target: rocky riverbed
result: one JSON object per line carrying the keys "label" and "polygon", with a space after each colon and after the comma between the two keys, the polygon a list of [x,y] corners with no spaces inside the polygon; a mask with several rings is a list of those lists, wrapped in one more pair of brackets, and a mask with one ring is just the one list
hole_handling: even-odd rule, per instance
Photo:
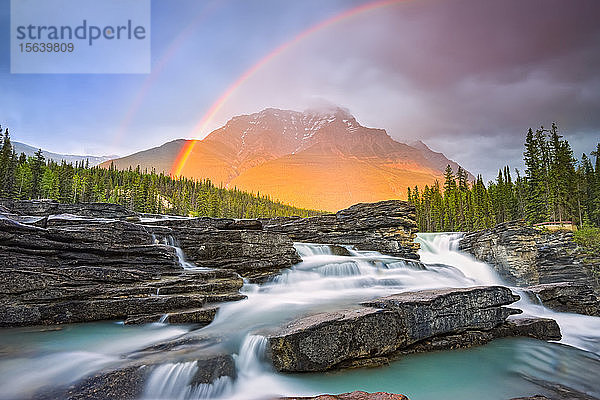
{"label": "rocky riverbed", "polygon": [[[65,324],[116,319],[127,324],[171,323],[190,324],[187,332],[120,353],[120,359],[105,363],[80,379],[36,392],[34,399],[136,398],[154,396],[161,398],[186,398],[204,391],[219,396],[251,379],[248,370],[263,374],[273,370],[286,373],[318,372],[387,365],[410,354],[473,347],[499,338],[526,337],[542,340],[579,340],[570,328],[564,333],[551,312],[535,313],[537,303],[562,312],[598,315],[599,305],[596,289],[585,279],[588,268],[580,263],[573,245],[512,225],[467,235],[460,246],[493,265],[501,275],[528,288],[509,289],[499,280],[484,278],[466,258],[447,264],[445,260],[426,264],[420,261],[413,207],[399,200],[356,205],[337,213],[309,218],[284,218],[253,220],[169,217],[137,214],[114,204],[63,205],[47,201],[0,201],[0,327]],[[382,398],[356,392],[340,398]],[[179,392],[170,381],[177,374],[184,386]],[[583,340],[580,348],[595,348]]]}

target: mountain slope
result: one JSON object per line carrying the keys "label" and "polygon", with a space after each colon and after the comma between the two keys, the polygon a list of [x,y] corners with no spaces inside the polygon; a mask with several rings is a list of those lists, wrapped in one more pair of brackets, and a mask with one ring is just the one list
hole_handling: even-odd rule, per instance
{"label": "mountain slope", "polygon": [[[73,163],[88,160],[89,166],[95,166],[107,161],[115,158],[115,155],[107,156],[72,155],[60,154],[42,150],[42,154],[46,160],[52,160],[59,163],[63,160],[69,163]],[[40,149],[20,142],[11,141],[15,152],[18,154],[24,153],[28,156],[33,156]]]}
{"label": "mountain slope", "polygon": [[[194,143],[188,158],[180,173],[186,177],[209,178],[215,183],[270,195],[282,201],[302,207],[334,211],[356,203],[406,197],[406,187],[415,185],[424,186],[442,178],[444,168],[449,164],[456,170],[458,165],[441,154],[432,151],[424,145],[418,148],[393,140],[384,130],[364,127],[349,113],[339,108],[328,112],[316,111],[297,112],[270,108],[254,114],[235,117],[200,141]],[[117,168],[141,167],[169,173],[175,170],[172,166],[192,141],[177,140],[155,148],[112,161]]]}

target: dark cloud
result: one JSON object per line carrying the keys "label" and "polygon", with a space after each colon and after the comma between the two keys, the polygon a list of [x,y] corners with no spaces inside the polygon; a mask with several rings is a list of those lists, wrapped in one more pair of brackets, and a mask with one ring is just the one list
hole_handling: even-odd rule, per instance
{"label": "dark cloud", "polygon": [[310,105],[311,97],[323,98],[347,107],[356,114],[359,120],[369,125],[386,128],[391,135],[401,140],[409,141],[419,138],[476,172],[481,171],[489,178],[494,176],[496,168],[507,163],[520,165],[523,136],[527,128],[555,122],[582,148],[592,148],[599,139],[600,121],[600,0],[424,0],[403,2],[396,6],[368,12],[325,30],[290,50],[247,83],[223,110],[222,117],[242,111],[249,112],[263,105],[300,108]]}

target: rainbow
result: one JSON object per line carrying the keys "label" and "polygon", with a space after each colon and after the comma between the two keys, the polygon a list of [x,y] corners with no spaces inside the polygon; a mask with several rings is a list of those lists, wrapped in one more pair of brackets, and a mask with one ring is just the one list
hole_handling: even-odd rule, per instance
{"label": "rainbow", "polygon": [[[365,12],[396,4],[407,0],[377,0],[347,10],[339,14],[318,23],[303,31],[290,40],[280,45],[261,59],[236,79],[211,106],[194,128],[191,137],[196,136],[203,131],[216,114],[240,86],[270,62],[284,52],[295,45],[319,31]],[[180,175],[188,159],[196,144],[200,140],[188,140],[179,153],[172,166],[171,175],[176,177]]]}
{"label": "rainbow", "polygon": [[137,93],[124,117],[122,119],[117,130],[113,144],[113,146],[120,144],[121,139],[124,137],[135,115],[141,106],[149,91],[158,79],[165,67],[171,60],[175,56],[177,52],[193,34],[196,27],[209,17],[218,7],[224,0],[215,0],[204,7],[197,15],[175,39],[171,43],[152,69],[151,73],[145,80],[141,88]]}

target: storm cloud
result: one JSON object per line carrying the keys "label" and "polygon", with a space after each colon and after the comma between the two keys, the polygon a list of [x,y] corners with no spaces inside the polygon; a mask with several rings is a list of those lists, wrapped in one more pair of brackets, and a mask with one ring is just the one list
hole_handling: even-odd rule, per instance
{"label": "storm cloud", "polygon": [[578,156],[593,149],[600,134],[600,3],[593,0],[426,0],[401,2],[396,5],[370,11],[327,28],[288,50],[242,86],[228,101],[213,122],[215,127],[234,114],[252,112],[267,106],[302,109],[324,101],[347,107],[365,125],[384,128],[396,139],[407,142],[419,139],[474,171],[491,179],[499,167],[505,164],[520,168],[523,138],[527,128],[556,121],[564,134],[570,139]]}
{"label": "storm cloud", "polygon": [[[418,139],[489,180],[495,176],[498,168],[506,164],[521,168],[522,146],[526,129],[555,121],[573,146],[577,157],[592,150],[600,138],[600,0],[406,0],[359,13],[294,40],[301,33],[348,10],[374,2],[363,0],[307,0],[299,1],[261,0],[177,0],[177,8],[168,0],[152,0],[152,73],[148,75],[10,75],[8,57],[0,58],[0,124],[10,127],[15,139],[59,153],[129,154],[179,138],[201,138],[236,115],[256,112],[268,106],[298,110],[334,105],[347,108],[366,126],[384,128],[395,139],[410,143]],[[233,84],[236,88],[201,132],[194,130],[200,120]],[[6,32],[0,50],[9,54],[9,3],[0,5],[0,31]],[[294,43],[262,65],[261,60],[285,43]],[[257,64],[261,66],[238,86],[234,84]]]}

